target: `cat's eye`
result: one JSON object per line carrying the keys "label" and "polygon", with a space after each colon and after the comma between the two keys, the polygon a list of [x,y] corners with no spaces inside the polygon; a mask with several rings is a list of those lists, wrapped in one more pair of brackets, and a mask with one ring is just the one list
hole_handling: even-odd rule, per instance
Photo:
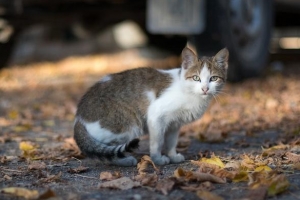
{"label": "cat's eye", "polygon": [[194,81],[200,81],[200,77],[196,75],[195,75],[192,77]]}
{"label": "cat's eye", "polygon": [[212,76],[210,79],[210,81],[216,81],[220,78],[217,76]]}

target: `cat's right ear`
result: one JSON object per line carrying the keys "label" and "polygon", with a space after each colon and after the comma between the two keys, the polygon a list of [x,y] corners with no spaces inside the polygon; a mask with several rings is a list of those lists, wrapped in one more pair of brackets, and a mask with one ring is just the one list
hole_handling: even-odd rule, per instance
{"label": "cat's right ear", "polygon": [[197,57],[195,53],[190,49],[187,47],[185,47],[182,52],[182,67],[185,69],[187,69],[195,65],[196,61],[197,61]]}

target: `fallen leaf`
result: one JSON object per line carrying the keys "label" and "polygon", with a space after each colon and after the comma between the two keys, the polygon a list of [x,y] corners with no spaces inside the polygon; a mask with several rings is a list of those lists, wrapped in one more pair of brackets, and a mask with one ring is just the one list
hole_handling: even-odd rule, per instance
{"label": "fallen leaf", "polygon": [[12,180],[12,177],[7,175],[6,173],[3,177],[4,179],[10,181],[8,180]]}
{"label": "fallen leaf", "polygon": [[108,181],[112,180],[117,179],[121,177],[121,173],[117,171],[116,171],[112,173],[110,172],[101,172],[100,175],[100,180],[110,180]]}
{"label": "fallen leaf", "polygon": [[260,187],[253,189],[248,190],[247,195],[242,199],[249,200],[262,200],[266,199],[267,195],[268,188],[266,186],[262,185]]}
{"label": "fallen leaf", "polygon": [[168,194],[170,190],[172,190],[173,187],[175,183],[174,180],[170,179],[163,179],[159,181],[158,182],[156,186],[156,190],[159,191],[160,191],[165,195],[167,195]]}
{"label": "fallen leaf", "polygon": [[232,180],[233,182],[237,182],[248,181],[248,173],[245,171],[239,171],[234,177]]}
{"label": "fallen leaf", "polygon": [[247,170],[254,170],[256,166],[255,161],[248,156],[247,155],[243,155],[243,160],[241,162],[241,167]]}
{"label": "fallen leaf", "polygon": [[239,170],[241,166],[241,162],[239,161],[231,161],[227,163],[226,163],[224,167],[225,169],[232,170]]}
{"label": "fallen leaf", "polygon": [[295,163],[293,166],[293,169],[300,170],[300,161],[299,163]]}
{"label": "fallen leaf", "polygon": [[47,190],[40,194],[38,198],[39,200],[44,199],[48,199],[54,197],[56,197],[56,195],[54,191],[50,189],[47,189]]}
{"label": "fallen leaf", "polygon": [[223,179],[218,177],[211,174],[199,172],[186,171],[181,168],[179,168],[175,170],[174,173],[175,178],[180,179],[178,180],[183,179],[186,181],[196,181],[201,182],[210,181],[216,183],[225,183],[227,182]]}
{"label": "fallen leaf", "polygon": [[19,112],[15,110],[11,110],[10,112],[9,110],[8,117],[8,118],[13,119],[13,120],[18,118],[19,116]]}
{"label": "fallen leaf", "polygon": [[285,175],[283,174],[281,174],[274,177],[272,177],[269,183],[268,192],[268,196],[274,196],[287,190],[290,184]]}
{"label": "fallen leaf", "polygon": [[199,191],[196,193],[199,198],[203,200],[221,200],[225,199],[220,196],[211,192],[203,190],[204,191]]}
{"label": "fallen leaf", "polygon": [[294,153],[288,152],[286,152],[285,155],[287,158],[289,160],[294,163],[296,163],[300,162],[300,155]]}
{"label": "fallen leaf", "polygon": [[269,167],[270,166],[265,165],[261,166],[259,166],[254,169],[255,172],[268,171],[266,172],[271,171],[273,170]]}
{"label": "fallen leaf", "polygon": [[263,149],[262,156],[270,156],[274,155],[279,156],[285,155],[284,154],[289,147],[289,145],[279,144],[281,145],[277,145],[267,149]]}
{"label": "fallen leaf", "polygon": [[255,172],[251,174],[249,174],[249,181],[248,186],[249,184],[250,188],[255,189],[260,187],[265,186],[268,188],[268,196],[274,196],[286,190],[289,186],[290,185],[289,182],[284,174],[279,174],[275,171],[269,171],[271,172],[264,171],[260,171],[262,172]]}
{"label": "fallen leaf", "polygon": [[41,178],[39,181],[38,179],[38,183],[44,183],[55,182],[60,181],[60,180],[62,173],[62,172],[57,173],[59,174],[53,175],[49,175],[45,178]]}
{"label": "fallen leaf", "polygon": [[238,172],[234,171],[228,171],[225,169],[215,169],[210,172],[210,173],[218,177],[223,178],[229,178],[230,180],[234,179],[234,178]]}
{"label": "fallen leaf", "polygon": [[25,151],[23,152],[28,152],[36,149],[37,146],[31,142],[27,142],[23,141],[25,142],[20,142],[19,146],[20,150]]}
{"label": "fallen leaf", "polygon": [[158,178],[158,177],[156,173],[150,174],[142,173],[144,174],[140,174],[134,177],[134,180],[138,181],[142,184],[140,185],[153,187],[157,184]]}
{"label": "fallen leaf", "polygon": [[148,155],[144,155],[141,159],[141,160],[137,165],[138,172],[139,174],[146,173],[147,170],[149,170],[148,166],[151,165],[157,173],[158,171],[159,173],[159,170]]}
{"label": "fallen leaf", "polygon": [[26,199],[37,199],[39,194],[37,190],[30,190],[25,188],[17,187],[7,187],[9,188],[5,188],[1,189],[2,194],[3,193],[12,195],[25,198]]}
{"label": "fallen leaf", "polygon": [[33,170],[40,170],[48,168],[47,167],[45,163],[44,162],[40,162],[39,161],[35,162],[32,162],[32,163],[28,165],[28,169]]}
{"label": "fallen leaf", "polygon": [[211,182],[207,181],[199,184],[192,184],[181,186],[179,187],[182,189],[188,191],[195,192],[200,190],[204,190],[209,191],[214,189],[215,188]]}
{"label": "fallen leaf", "polygon": [[67,171],[72,174],[76,173],[76,174],[80,173],[85,172],[89,169],[88,167],[80,166],[76,168],[71,169],[73,168],[71,168]]}
{"label": "fallen leaf", "polygon": [[111,188],[116,189],[127,190],[132,188],[141,186],[141,184],[140,183],[136,181],[132,181],[130,178],[126,177],[123,177],[121,178],[109,181],[102,183],[99,184],[99,188]]}
{"label": "fallen leaf", "polygon": [[210,157],[212,158],[203,158],[199,161],[201,162],[215,165],[219,166],[220,168],[224,168],[225,166],[225,164],[221,161],[219,157],[215,156]]}

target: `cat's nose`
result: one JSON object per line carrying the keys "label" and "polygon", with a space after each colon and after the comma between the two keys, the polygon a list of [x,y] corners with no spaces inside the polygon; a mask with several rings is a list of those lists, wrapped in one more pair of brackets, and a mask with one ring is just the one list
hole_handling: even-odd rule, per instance
{"label": "cat's nose", "polygon": [[203,87],[202,90],[204,93],[205,95],[209,89],[208,87]]}

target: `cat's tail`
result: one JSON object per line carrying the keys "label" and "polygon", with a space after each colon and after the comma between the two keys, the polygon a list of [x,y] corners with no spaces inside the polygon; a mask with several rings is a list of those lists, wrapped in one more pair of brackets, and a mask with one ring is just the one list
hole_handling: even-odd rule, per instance
{"label": "cat's tail", "polygon": [[139,146],[139,140],[140,139],[136,138],[127,143],[118,145],[112,146],[107,145],[98,141],[88,134],[88,133],[85,127],[80,121],[81,120],[77,120],[76,122],[75,120],[74,131],[74,138],[78,146],[82,152],[84,154],[89,157],[96,157],[104,161],[112,162],[115,160],[121,159],[126,157],[126,153],[129,152],[129,153],[134,151],[133,150],[138,148]]}

